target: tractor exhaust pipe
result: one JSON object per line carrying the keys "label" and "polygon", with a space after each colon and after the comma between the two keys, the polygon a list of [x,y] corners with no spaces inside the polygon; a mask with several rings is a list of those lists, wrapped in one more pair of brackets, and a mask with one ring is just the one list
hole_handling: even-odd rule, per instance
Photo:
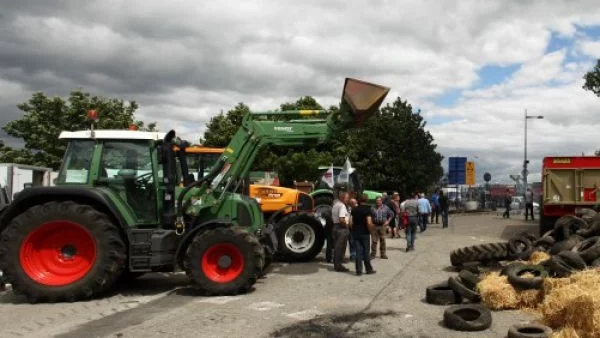
{"label": "tractor exhaust pipe", "polygon": [[345,80],[339,112],[333,114],[328,117],[328,125],[333,130],[340,130],[352,128],[360,128],[368,118],[375,114],[391,88],[351,78],[346,78]]}

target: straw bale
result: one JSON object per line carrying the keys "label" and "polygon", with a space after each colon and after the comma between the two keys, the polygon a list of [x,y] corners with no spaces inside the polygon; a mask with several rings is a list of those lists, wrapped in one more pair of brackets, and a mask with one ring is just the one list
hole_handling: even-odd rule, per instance
{"label": "straw bale", "polygon": [[583,338],[577,334],[577,331],[572,327],[568,326],[563,328],[559,330],[555,330],[553,333],[552,338]]}
{"label": "straw bale", "polygon": [[485,306],[493,310],[514,309],[519,308],[520,299],[518,296],[516,291],[508,281],[507,276],[502,276],[497,272],[492,272],[482,278],[482,280],[478,283],[477,288],[481,296],[482,302]]}
{"label": "straw bale", "polygon": [[[587,270],[573,274],[570,278],[552,279],[547,279],[544,284],[545,297],[543,302],[539,305],[539,310],[542,316],[542,321],[547,325],[555,329],[565,328],[568,325],[576,331],[578,336],[582,338],[595,337],[600,337],[600,270]],[[561,331],[564,337],[571,337],[572,330],[565,329]]]}
{"label": "straw bale", "polygon": [[536,251],[531,254],[531,255],[528,262],[530,264],[539,264],[551,258],[551,255],[545,252],[541,251]]}

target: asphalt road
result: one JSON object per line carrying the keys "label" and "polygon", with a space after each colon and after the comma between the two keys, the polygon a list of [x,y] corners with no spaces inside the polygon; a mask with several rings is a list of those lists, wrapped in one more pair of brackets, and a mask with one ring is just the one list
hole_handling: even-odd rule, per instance
{"label": "asphalt road", "polygon": [[405,239],[388,240],[388,260],[375,259],[373,264],[378,274],[358,277],[351,273],[336,273],[320,258],[314,262],[293,264],[275,263],[266,278],[259,280],[252,292],[239,296],[206,298],[195,295],[187,285],[187,277],[182,274],[149,274],[101,298],[85,302],[50,304],[29,304],[22,298],[9,291],[0,294],[0,336],[7,337],[211,337],[355,337],[368,335],[374,337],[504,337],[510,325],[530,319],[527,315],[516,311],[494,312],[492,328],[482,332],[470,333],[451,331],[441,324],[444,306],[430,305],[424,302],[425,287],[445,280],[454,273],[449,268],[448,254],[452,249],[473,244],[503,240],[520,231],[526,230],[537,231],[536,223],[525,223],[522,218],[506,220],[495,214],[451,216],[450,228],[444,229],[434,224],[423,234],[418,234],[415,252],[404,253]]}

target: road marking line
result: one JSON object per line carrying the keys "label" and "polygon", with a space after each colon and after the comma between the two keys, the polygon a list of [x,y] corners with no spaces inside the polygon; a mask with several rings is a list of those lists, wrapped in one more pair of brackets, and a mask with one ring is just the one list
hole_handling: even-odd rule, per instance
{"label": "road marking line", "polygon": [[212,304],[221,305],[234,301],[239,300],[243,297],[241,296],[221,296],[217,297],[208,297],[204,299],[201,299],[195,302],[205,303],[209,303]]}
{"label": "road marking line", "polygon": [[288,317],[293,318],[299,320],[307,320],[312,319],[318,316],[323,315],[323,313],[315,308],[311,309],[309,309],[293,313],[283,313]]}
{"label": "road marking line", "polygon": [[285,305],[278,303],[276,303],[268,301],[263,301],[265,302],[261,302],[253,303],[247,307],[250,309],[258,311],[266,311],[271,310],[277,308],[283,307]]}

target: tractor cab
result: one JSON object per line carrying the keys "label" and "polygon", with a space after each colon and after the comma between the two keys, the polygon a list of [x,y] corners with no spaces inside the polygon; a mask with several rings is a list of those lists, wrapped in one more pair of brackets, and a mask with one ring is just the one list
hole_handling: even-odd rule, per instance
{"label": "tractor cab", "polygon": [[164,192],[159,182],[163,182],[163,168],[158,162],[157,144],[162,141],[165,133],[124,130],[98,130],[88,131],[62,132],[58,138],[69,141],[66,151],[56,182],[56,186],[88,186],[102,189],[117,201],[117,205],[129,212],[125,213],[132,217],[131,221],[135,224],[155,224],[159,222],[159,203],[162,199]]}

